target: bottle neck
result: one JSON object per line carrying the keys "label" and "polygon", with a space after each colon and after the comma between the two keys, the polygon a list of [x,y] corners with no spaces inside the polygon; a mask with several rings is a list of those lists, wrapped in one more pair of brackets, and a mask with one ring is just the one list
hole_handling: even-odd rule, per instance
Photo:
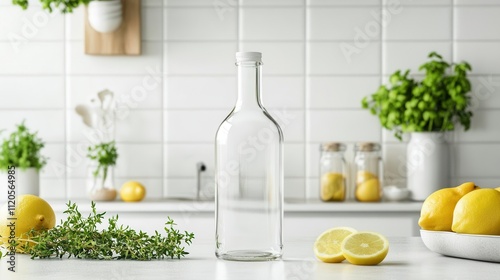
{"label": "bottle neck", "polygon": [[235,112],[243,109],[262,109],[261,100],[261,63],[253,61],[246,61],[237,63],[238,69],[238,96],[237,101],[235,107]]}

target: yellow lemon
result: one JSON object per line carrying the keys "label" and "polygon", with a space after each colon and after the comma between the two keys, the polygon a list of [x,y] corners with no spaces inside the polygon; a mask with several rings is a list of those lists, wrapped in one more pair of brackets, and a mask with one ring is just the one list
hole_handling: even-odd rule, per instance
{"label": "yellow lemon", "polygon": [[324,174],[321,179],[321,199],[324,201],[343,201],[345,198],[345,182],[343,174],[330,172]]}
{"label": "yellow lemon", "polygon": [[500,192],[493,189],[482,189],[468,193],[459,200],[454,210],[453,216],[452,231],[459,233],[475,234],[496,235],[500,235]]}
{"label": "yellow lemon", "polygon": [[355,196],[358,201],[366,202],[370,202],[379,201],[381,198],[381,188],[379,178],[375,177],[370,179],[359,184],[357,184],[355,192]]}
{"label": "yellow lemon", "polygon": [[350,263],[358,265],[375,265],[383,261],[386,256],[387,256],[389,248],[389,242],[383,235],[373,232],[357,232],[346,237],[341,244],[341,248],[343,255]]}
{"label": "yellow lemon", "polygon": [[136,181],[130,181],[123,184],[120,190],[120,196],[123,201],[128,202],[136,202],[140,201],[145,198],[146,191],[145,187],[140,183]]}
{"label": "yellow lemon", "polygon": [[453,212],[458,201],[466,194],[478,188],[473,182],[462,183],[460,186],[450,188],[446,188],[436,191],[427,197],[423,203],[421,210],[420,218],[418,223],[422,229],[438,231],[451,231],[453,219]]}
{"label": "yellow lemon", "polygon": [[496,188],[494,189],[500,192],[500,187],[498,187]]}
{"label": "yellow lemon", "polygon": [[363,183],[371,179],[377,178],[378,180],[378,176],[370,172],[362,170],[361,170],[357,172],[356,179],[356,185],[362,184]]}
{"label": "yellow lemon", "polygon": [[337,227],[328,230],[322,233],[316,240],[314,244],[314,250],[315,256],[319,259],[324,262],[331,263],[335,263],[342,262],[345,258],[342,253],[341,246],[343,240],[348,236],[357,231],[353,228],[347,227]]}
{"label": "yellow lemon", "polygon": [[[46,201],[39,197],[34,195],[27,194],[18,196],[17,204],[13,216],[9,214],[9,210],[12,206],[8,202],[4,204],[0,210],[0,234],[2,237],[0,240],[0,244],[9,244],[9,238],[14,235],[19,244],[16,250],[19,250],[21,246],[25,244],[25,240],[28,236],[27,233],[33,229],[37,230],[50,229],[55,226],[56,219],[55,214],[51,206]],[[17,218],[14,220],[8,220],[13,217]]]}

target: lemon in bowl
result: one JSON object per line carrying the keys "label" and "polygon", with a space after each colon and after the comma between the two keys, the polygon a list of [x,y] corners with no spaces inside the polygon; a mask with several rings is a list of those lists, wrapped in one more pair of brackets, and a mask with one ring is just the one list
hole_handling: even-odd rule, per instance
{"label": "lemon in bowl", "polygon": [[473,192],[468,193],[460,199],[456,205],[453,213],[452,230],[458,233],[490,235],[500,235],[500,192],[494,189],[480,189]]}
{"label": "lemon in bowl", "polygon": [[478,187],[472,182],[466,182],[457,187],[445,188],[436,191],[427,197],[423,203],[420,216],[418,223],[421,228],[425,230],[444,231],[451,231],[452,229],[453,215],[455,207],[459,200],[467,194],[478,189]]}
{"label": "lemon in bowl", "polygon": [[125,183],[124,183],[121,188],[119,193],[122,200],[126,202],[138,202],[144,199],[144,198],[146,194],[146,188],[140,183],[136,181],[129,181]]}

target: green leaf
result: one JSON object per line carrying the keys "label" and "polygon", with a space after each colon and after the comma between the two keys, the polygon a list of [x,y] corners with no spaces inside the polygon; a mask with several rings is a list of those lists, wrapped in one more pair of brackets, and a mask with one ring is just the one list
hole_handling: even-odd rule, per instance
{"label": "green leaf", "polygon": [[419,69],[425,71],[425,77],[419,82],[409,77],[409,69],[403,75],[400,70],[394,71],[389,80],[389,85],[381,85],[377,92],[368,97],[365,103],[370,112],[378,116],[382,126],[393,130],[397,136],[406,131],[443,131],[455,129],[455,124],[460,123],[466,131],[470,126],[472,114],[470,110],[471,104],[471,85],[466,73],[473,68],[466,62],[455,64],[448,63],[436,51],[428,54],[429,60],[421,65]]}
{"label": "green leaf", "polygon": [[[54,7],[58,8],[62,13],[70,13],[76,8],[81,5],[86,5],[92,0],[40,0],[41,4],[42,4],[42,8],[50,12],[52,12]],[[27,9],[29,1],[27,0],[12,0],[12,4],[20,6],[24,9]]]}
{"label": "green leaf", "polygon": [[15,166],[22,169],[31,168],[35,168],[39,170],[44,167],[48,159],[41,154],[41,150],[45,147],[45,143],[38,137],[37,132],[31,133],[23,122],[17,125],[15,131],[10,134],[7,138],[5,138],[0,146],[0,170],[7,170],[9,166]]}
{"label": "green leaf", "polygon": [[42,259],[51,258],[74,257],[78,258],[103,260],[120,259],[143,260],[162,259],[166,257],[175,258],[181,258],[188,254],[185,250],[184,245],[191,245],[195,235],[186,231],[182,233],[175,228],[176,224],[169,216],[164,228],[164,236],[156,232],[152,236],[141,231],[137,232],[128,226],[117,226],[118,216],[113,216],[108,219],[108,227],[100,230],[105,213],[97,213],[95,202],[91,202],[91,212],[85,219],[80,212],[76,204],[68,202],[66,212],[67,216],[66,220],[62,220],[60,224],[51,229],[31,230],[26,236],[27,242],[17,249],[31,255],[32,260],[36,258]]}
{"label": "green leaf", "polygon": [[106,180],[108,167],[116,165],[116,163],[118,156],[117,149],[114,141],[104,143],[100,143],[89,147],[88,150],[87,157],[97,163],[97,167],[93,173],[94,177],[99,177],[102,171],[103,174],[103,180]]}

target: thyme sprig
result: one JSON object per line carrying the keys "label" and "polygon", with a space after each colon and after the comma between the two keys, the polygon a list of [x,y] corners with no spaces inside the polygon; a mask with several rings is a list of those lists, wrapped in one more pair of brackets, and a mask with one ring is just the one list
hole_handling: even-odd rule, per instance
{"label": "thyme sprig", "polygon": [[118,214],[108,219],[109,224],[107,229],[99,230],[97,226],[102,223],[105,213],[97,213],[95,203],[91,202],[91,212],[87,218],[83,217],[75,203],[67,202],[68,209],[64,213],[68,214],[67,219],[60,224],[49,230],[37,232],[33,230],[28,234],[29,238],[21,241],[27,241],[20,249],[30,255],[32,259],[38,258],[42,259],[46,258],[59,257],[106,260],[117,259],[143,260],[162,259],[167,257],[179,259],[190,253],[185,251],[184,245],[190,245],[195,235],[186,231],[182,233],[173,227],[177,224],[169,217],[164,226],[164,236],[157,231],[152,236],[142,231],[138,232],[128,226],[118,225]]}

